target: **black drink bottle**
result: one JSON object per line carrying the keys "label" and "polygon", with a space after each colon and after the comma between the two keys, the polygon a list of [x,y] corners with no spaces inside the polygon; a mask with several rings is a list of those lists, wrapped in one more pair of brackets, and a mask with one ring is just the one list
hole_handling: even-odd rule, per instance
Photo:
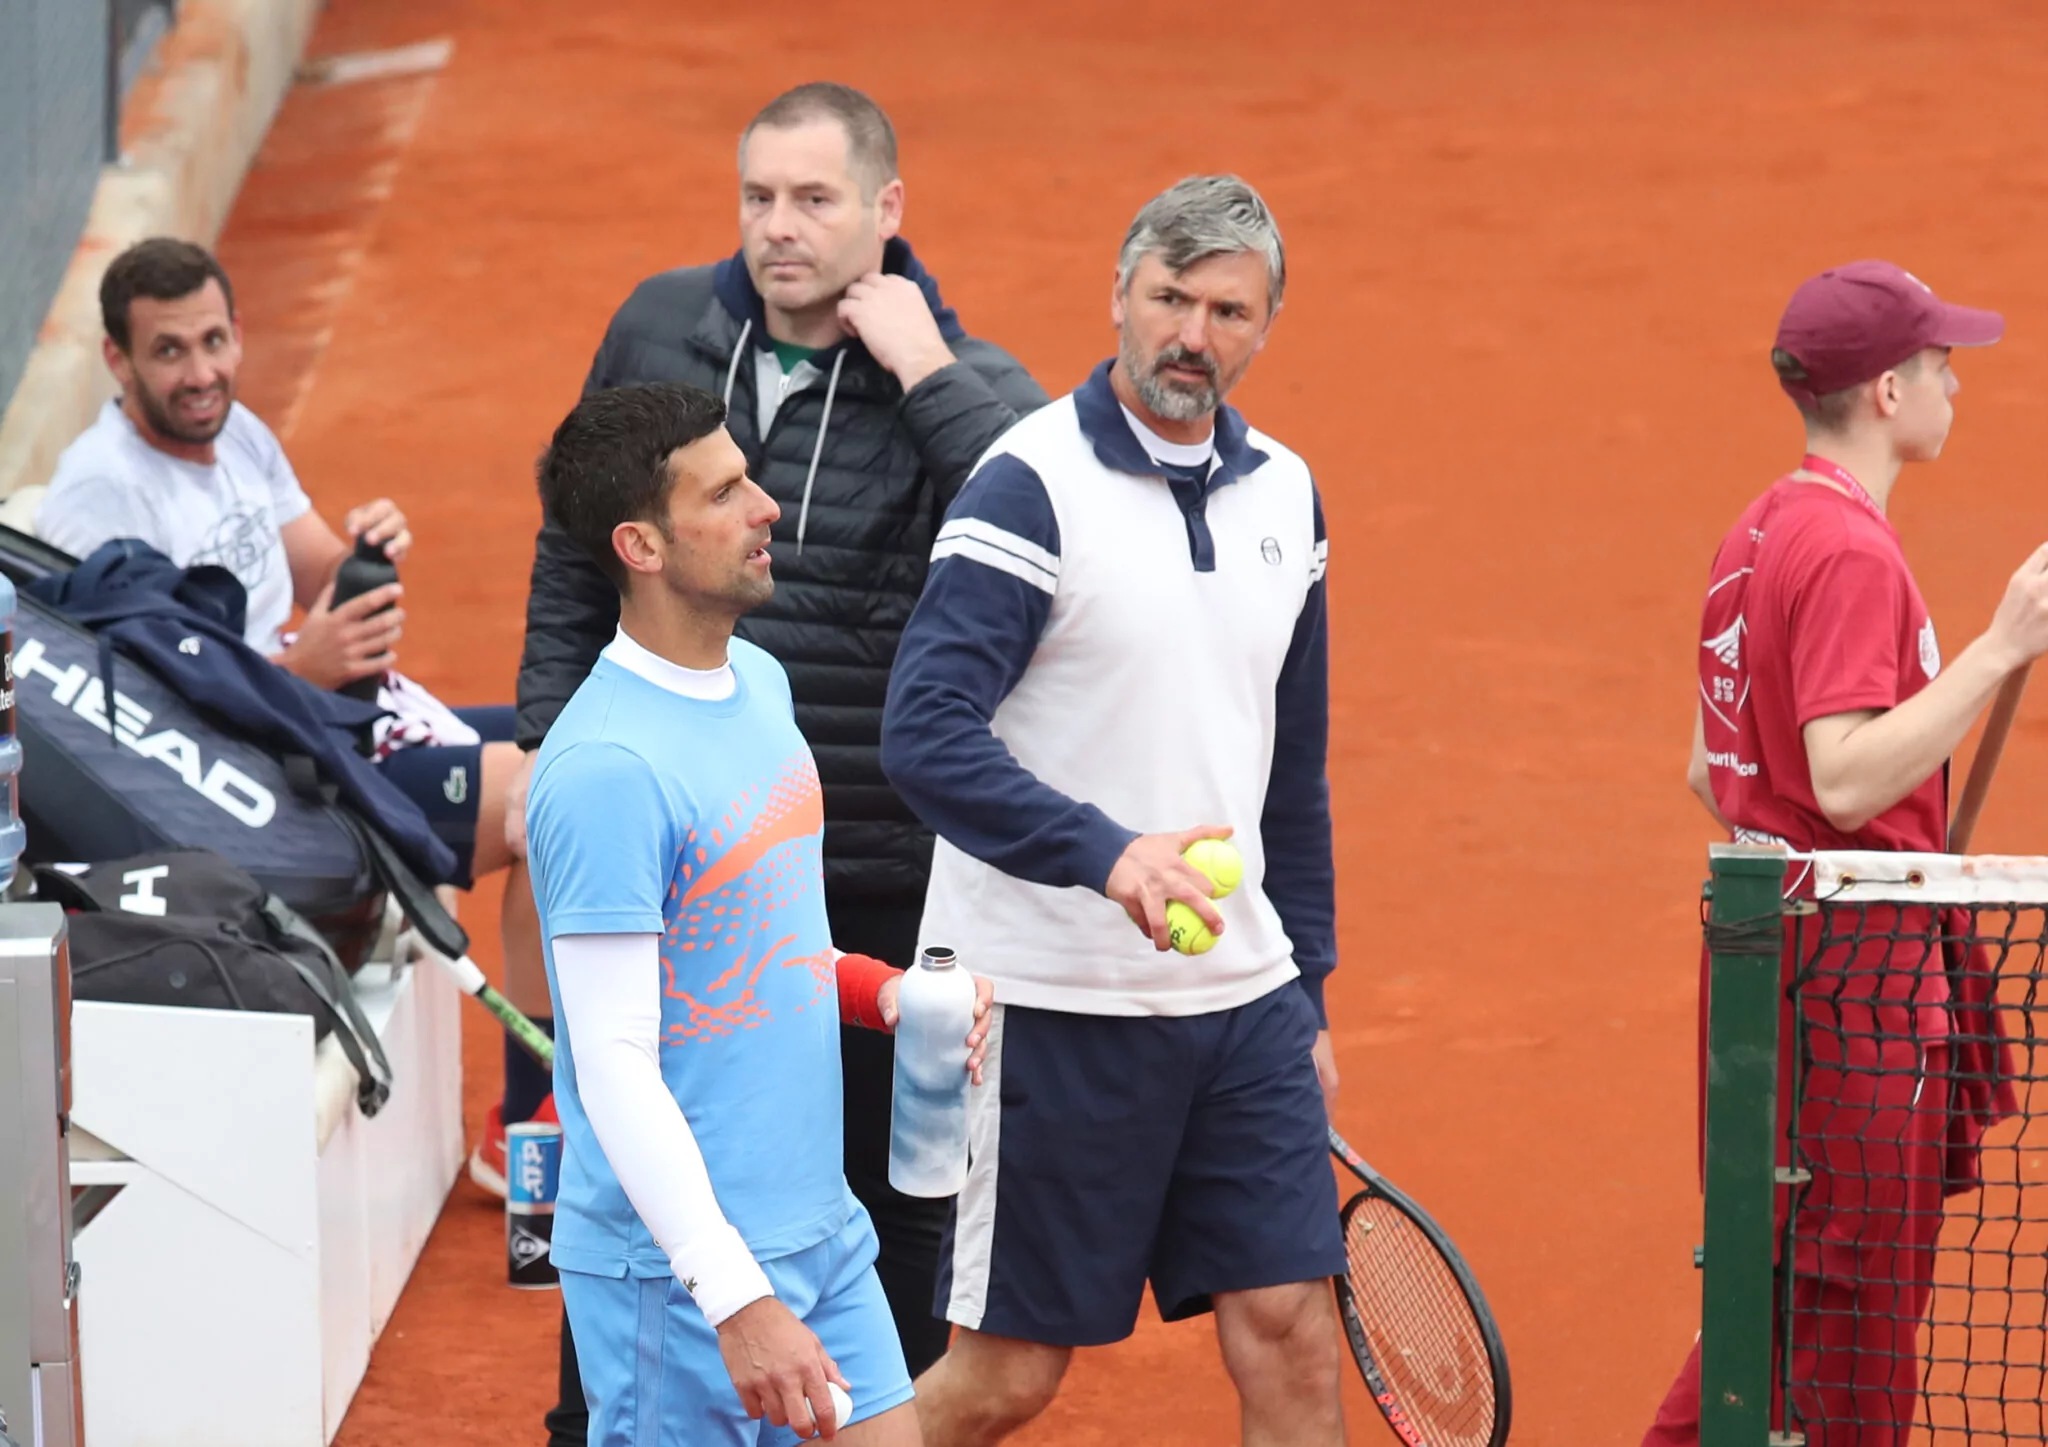
{"label": "black drink bottle", "polygon": [[[337,608],[353,598],[398,580],[397,567],[386,558],[382,544],[370,542],[367,538],[358,538],[351,554],[343,560],[336,574],[330,607]],[[366,701],[375,702],[381,682],[381,674],[374,673],[340,686],[338,691]]]}

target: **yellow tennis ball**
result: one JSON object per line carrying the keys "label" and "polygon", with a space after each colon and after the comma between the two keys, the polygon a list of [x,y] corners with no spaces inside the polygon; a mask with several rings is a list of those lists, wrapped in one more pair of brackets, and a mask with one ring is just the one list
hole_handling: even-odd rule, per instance
{"label": "yellow tennis ball", "polygon": [[1228,896],[1238,887],[1243,875],[1243,862],[1239,851],[1225,839],[1201,839],[1192,844],[1184,851],[1183,858],[1191,866],[1210,879],[1215,888],[1213,897],[1218,899]]}
{"label": "yellow tennis ball", "polygon": [[1193,909],[1178,900],[1172,900],[1167,903],[1165,914],[1169,930],[1169,941],[1173,949],[1186,955],[1198,955],[1206,952],[1216,944],[1216,937]]}

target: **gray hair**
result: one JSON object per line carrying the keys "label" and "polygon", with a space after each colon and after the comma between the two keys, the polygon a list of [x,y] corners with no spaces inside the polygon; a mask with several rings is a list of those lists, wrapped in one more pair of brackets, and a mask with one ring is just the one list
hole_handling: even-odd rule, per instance
{"label": "gray hair", "polygon": [[1269,307],[1278,312],[1287,278],[1282,240],[1272,214],[1255,189],[1235,175],[1205,175],[1187,177],[1146,203],[1131,223],[1119,254],[1117,274],[1118,291],[1126,289],[1137,264],[1144,256],[1156,254],[1171,273],[1179,275],[1198,262],[1217,255],[1257,253],[1267,261]]}

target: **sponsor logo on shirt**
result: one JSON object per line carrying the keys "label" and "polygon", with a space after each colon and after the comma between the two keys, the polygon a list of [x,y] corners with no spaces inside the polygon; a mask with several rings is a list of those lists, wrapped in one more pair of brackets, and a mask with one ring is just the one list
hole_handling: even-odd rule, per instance
{"label": "sponsor logo on shirt", "polygon": [[1930,617],[1923,623],[1918,640],[1919,661],[1926,678],[1931,681],[1938,675],[1941,667],[1941,655],[1933,622]]}
{"label": "sponsor logo on shirt", "polygon": [[1752,762],[1744,762],[1734,751],[1709,751],[1706,756],[1710,765],[1733,769],[1740,777],[1753,777],[1759,772],[1759,766]]}
{"label": "sponsor logo on shirt", "polygon": [[191,565],[214,564],[231,570],[251,592],[267,576],[273,555],[280,542],[267,510],[241,508],[222,515],[192,556]]}
{"label": "sponsor logo on shirt", "polygon": [[460,806],[466,799],[468,791],[468,779],[466,766],[457,765],[451,768],[442,788],[443,795],[451,804]]}
{"label": "sponsor logo on shirt", "polygon": [[1712,652],[1728,668],[1735,669],[1740,667],[1741,640],[1746,628],[1745,618],[1739,614],[1735,621],[1724,631],[1704,641],[1702,647]]}

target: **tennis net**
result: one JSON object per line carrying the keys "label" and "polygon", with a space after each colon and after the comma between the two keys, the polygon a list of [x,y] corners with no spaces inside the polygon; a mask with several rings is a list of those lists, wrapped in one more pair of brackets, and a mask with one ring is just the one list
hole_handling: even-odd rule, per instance
{"label": "tennis net", "polygon": [[[2048,859],[1850,852],[1793,856],[1732,848],[1716,851],[1707,933],[1713,968],[1708,1073],[1706,1292],[1702,1344],[1704,1442],[1712,1447],[2035,1444],[2048,1437],[2048,1087]],[[1715,1415],[1731,1396],[1750,1410]]]}

